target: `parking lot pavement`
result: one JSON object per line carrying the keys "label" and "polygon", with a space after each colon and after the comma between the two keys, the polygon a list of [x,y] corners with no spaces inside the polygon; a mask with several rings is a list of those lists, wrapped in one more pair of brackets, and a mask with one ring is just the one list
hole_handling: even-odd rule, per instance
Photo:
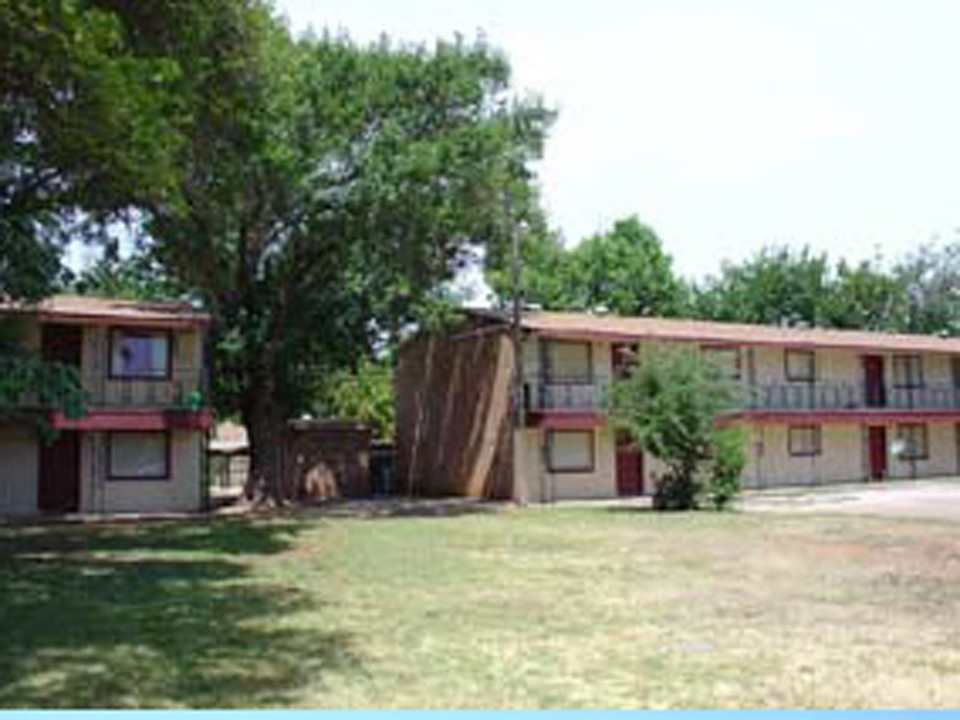
{"label": "parking lot pavement", "polygon": [[739,509],[750,512],[823,513],[836,513],[908,518],[925,518],[960,521],[960,477],[934,480],[880,482],[860,485],[829,486],[807,489],[796,488],[766,491],[752,491],[744,494],[738,504]]}

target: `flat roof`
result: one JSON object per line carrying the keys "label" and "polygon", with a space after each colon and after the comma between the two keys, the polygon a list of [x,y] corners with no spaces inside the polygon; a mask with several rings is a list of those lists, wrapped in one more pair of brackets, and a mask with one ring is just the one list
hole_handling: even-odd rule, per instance
{"label": "flat roof", "polygon": [[210,315],[196,309],[189,302],[118,299],[73,295],[55,295],[35,303],[0,301],[0,313],[29,315],[36,316],[41,323],[135,325],[143,326],[170,327],[206,324],[210,322]]}
{"label": "flat roof", "polygon": [[[849,330],[785,327],[650,317],[632,317],[583,313],[525,311],[522,318],[522,325],[525,329],[548,337],[576,339],[606,339],[616,341],[683,341],[722,345],[774,346],[803,348],[831,348],[869,351],[922,352],[960,354],[960,338]],[[489,312],[473,312],[477,316],[509,322],[509,314]]]}

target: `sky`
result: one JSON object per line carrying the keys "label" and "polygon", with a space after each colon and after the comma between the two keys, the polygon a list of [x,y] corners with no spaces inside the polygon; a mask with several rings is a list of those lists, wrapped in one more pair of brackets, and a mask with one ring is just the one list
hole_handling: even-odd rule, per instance
{"label": "sky", "polygon": [[331,28],[366,43],[385,33],[398,40],[430,43],[458,32],[470,38],[481,32],[510,58],[516,92],[538,94],[559,113],[537,173],[549,219],[569,244],[608,228],[616,219],[634,214],[657,231],[682,274],[696,278],[716,271],[723,259],[740,260],[771,243],[810,246],[853,261],[881,254],[889,261],[934,238],[952,239],[960,220],[960,95],[958,91],[960,2],[928,0],[894,2],[850,0],[558,0],[277,0],[277,7],[295,30]]}

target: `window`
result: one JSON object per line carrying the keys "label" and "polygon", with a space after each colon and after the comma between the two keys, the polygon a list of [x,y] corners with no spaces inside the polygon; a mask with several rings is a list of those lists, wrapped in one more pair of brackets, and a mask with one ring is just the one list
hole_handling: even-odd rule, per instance
{"label": "window", "polygon": [[795,350],[785,350],[785,371],[786,379],[791,382],[813,382],[815,379],[815,355],[813,351]]}
{"label": "window", "polygon": [[897,432],[898,446],[896,454],[902,459],[911,460],[928,459],[929,453],[927,426],[923,424],[903,424],[898,426]]}
{"label": "window", "polygon": [[552,472],[592,472],[594,468],[594,442],[593,431],[554,430],[548,432],[547,441],[548,469]]}
{"label": "window", "polygon": [[545,374],[552,380],[558,382],[573,382],[588,383],[592,381],[592,359],[591,346],[589,342],[549,341],[543,344]]}
{"label": "window", "polygon": [[741,358],[739,349],[734,347],[703,347],[705,357],[718,368],[723,378],[727,380],[739,380],[741,377]]}
{"label": "window", "polygon": [[112,330],[110,337],[110,378],[149,379],[168,379],[170,375],[171,337],[169,331],[138,330]]}
{"label": "window", "polygon": [[820,455],[822,450],[821,441],[821,426],[811,425],[809,426],[790,426],[788,429],[788,451],[790,456],[815,456]]}
{"label": "window", "polygon": [[163,432],[114,432],[108,434],[108,478],[114,480],[164,480],[169,478],[169,436]]}
{"label": "window", "polygon": [[898,388],[903,388],[907,389],[916,388],[921,388],[923,385],[922,363],[920,355],[896,355],[893,359],[893,366],[894,386]]}

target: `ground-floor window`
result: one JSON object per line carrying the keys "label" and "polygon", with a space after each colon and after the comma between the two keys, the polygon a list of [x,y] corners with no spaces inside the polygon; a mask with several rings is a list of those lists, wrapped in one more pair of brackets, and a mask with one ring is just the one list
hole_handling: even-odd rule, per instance
{"label": "ground-floor window", "polygon": [[594,440],[594,434],[592,430],[552,430],[547,432],[547,457],[548,469],[552,472],[593,472],[595,463]]}
{"label": "ground-floor window", "polygon": [[791,456],[813,456],[820,455],[822,451],[821,434],[821,428],[817,425],[796,425],[788,427],[788,451]]}
{"label": "ground-floor window", "polygon": [[900,424],[897,429],[897,437],[900,445],[898,454],[901,459],[914,460],[925,459],[929,458],[929,443],[927,426],[923,424]]}
{"label": "ground-floor window", "polygon": [[164,432],[112,432],[107,434],[107,478],[113,480],[167,480],[170,476],[170,450],[169,435]]}

